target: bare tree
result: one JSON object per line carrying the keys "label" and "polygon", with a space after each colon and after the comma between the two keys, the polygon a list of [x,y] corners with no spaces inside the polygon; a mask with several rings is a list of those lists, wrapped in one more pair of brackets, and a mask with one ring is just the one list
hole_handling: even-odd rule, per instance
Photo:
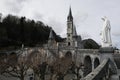
{"label": "bare tree", "polygon": [[7,54],[5,53],[1,53],[0,56],[0,74],[4,73],[4,71],[8,68],[7,63]]}
{"label": "bare tree", "polygon": [[45,76],[47,67],[47,62],[45,61],[45,57],[42,53],[36,52],[34,52],[30,54],[29,57],[32,70],[33,68],[35,79],[37,76],[38,79],[45,80]]}
{"label": "bare tree", "polygon": [[[51,74],[53,74],[51,77],[53,77],[53,75],[56,75],[57,80],[64,80],[64,77],[67,73],[71,66],[70,66],[72,62],[71,63],[70,59],[64,57],[62,58],[58,58],[52,63],[51,70]],[[52,80],[53,78],[50,79]]]}
{"label": "bare tree", "polygon": [[2,74],[5,76],[9,76],[10,78],[10,76],[18,78],[21,80],[24,80],[25,77],[28,69],[29,68],[29,64],[28,64],[26,59],[24,58],[26,57],[21,56],[21,59],[20,56],[18,60],[18,56],[15,54],[13,53],[7,56],[7,60],[4,66],[7,66],[6,70],[5,68]]}

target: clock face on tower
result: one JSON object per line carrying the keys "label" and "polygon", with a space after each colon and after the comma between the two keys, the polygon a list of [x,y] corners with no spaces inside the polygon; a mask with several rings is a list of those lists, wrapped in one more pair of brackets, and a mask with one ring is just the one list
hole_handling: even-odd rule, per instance
{"label": "clock face on tower", "polygon": [[69,23],[68,26],[68,27],[67,31],[68,29],[68,33],[72,33],[72,24]]}

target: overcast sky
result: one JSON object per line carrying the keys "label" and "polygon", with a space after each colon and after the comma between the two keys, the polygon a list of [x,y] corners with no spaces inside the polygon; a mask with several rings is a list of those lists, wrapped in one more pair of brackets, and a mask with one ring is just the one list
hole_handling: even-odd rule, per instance
{"label": "overcast sky", "polygon": [[101,19],[103,16],[107,16],[111,23],[111,29],[112,39],[113,45],[119,47],[120,49],[120,0],[0,0],[0,13],[2,13],[4,15],[11,14],[21,16],[25,16],[28,18],[36,20],[40,20],[49,25],[52,26],[56,33],[61,36],[64,37],[66,36],[66,30],[67,26],[66,25],[66,21],[69,10],[70,5],[71,5],[75,26],[76,24],[77,32],[78,34],[82,35],[83,38],[91,38],[98,42],[99,43],[101,43],[100,32],[102,28],[103,22]]}

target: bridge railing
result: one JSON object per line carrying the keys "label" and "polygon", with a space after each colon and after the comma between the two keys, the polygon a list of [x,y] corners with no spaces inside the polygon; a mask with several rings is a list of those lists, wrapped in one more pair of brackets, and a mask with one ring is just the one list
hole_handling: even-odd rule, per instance
{"label": "bridge railing", "polygon": [[109,59],[104,59],[106,60],[102,60],[104,61],[94,70],[85,77],[82,79],[80,80],[102,80],[104,76],[105,77],[107,74],[106,75],[108,68]]}

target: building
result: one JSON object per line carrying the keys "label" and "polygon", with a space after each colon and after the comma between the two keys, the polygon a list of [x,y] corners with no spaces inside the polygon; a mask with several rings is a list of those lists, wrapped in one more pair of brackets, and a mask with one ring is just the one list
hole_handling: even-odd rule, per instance
{"label": "building", "polygon": [[[58,43],[60,42],[56,42],[57,44],[57,46],[62,47],[77,47],[82,49],[83,47],[82,43],[80,42],[82,41],[81,36],[77,34],[76,27],[73,20],[74,19],[72,15],[72,11],[70,7],[69,12],[69,13],[67,17],[67,34],[66,32],[67,37],[65,41],[64,39],[64,42]],[[52,46],[55,42],[55,38],[53,34],[52,27],[49,35],[48,44],[48,46]]]}

